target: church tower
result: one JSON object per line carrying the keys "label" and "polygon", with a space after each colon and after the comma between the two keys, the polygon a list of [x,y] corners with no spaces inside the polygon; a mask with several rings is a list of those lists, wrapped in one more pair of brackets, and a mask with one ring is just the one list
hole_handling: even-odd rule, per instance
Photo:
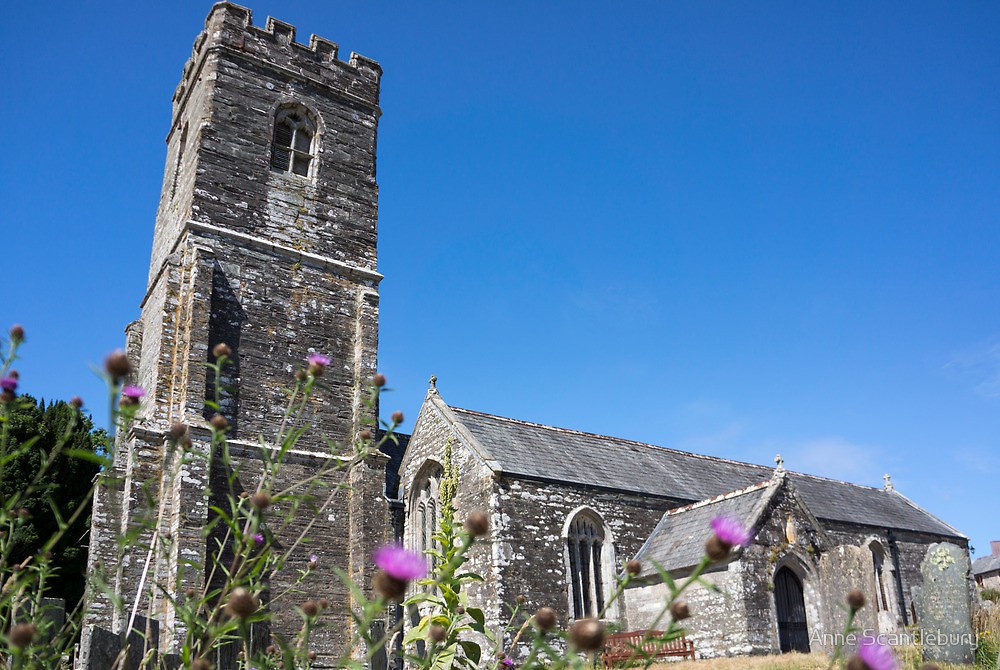
{"label": "church tower", "polygon": [[[138,615],[158,622],[160,651],[173,650],[184,631],[170,600],[183,598],[186,588],[203,588],[206,551],[209,508],[224,496],[228,473],[211,457],[206,400],[213,397],[214,382],[207,370],[215,344],[226,343],[233,351],[220,383],[231,389],[223,398],[220,412],[229,420],[230,451],[244,473],[259,471],[253,464],[273,443],[297,371],[313,351],[332,358],[309,410],[311,428],[294,459],[283,468],[276,488],[306,478],[331,459],[326,439],[352,445],[370,411],[361,399],[376,368],[378,314],[376,145],[381,70],[378,63],[353,53],[347,63],[337,59],[338,45],[313,35],[307,46],[295,41],[295,27],[268,17],[264,28],[253,25],[250,10],[227,2],[213,6],[174,94],[163,185],[156,222],[148,284],[139,319],[127,328],[127,351],[135,371],[132,381],[148,390],[135,426],[120,438],[114,469],[116,484],[100,488],[95,496],[90,555],[93,572],[101,565],[121,603],[92,591],[86,614],[83,655],[94,627],[120,634]],[[384,493],[385,457],[380,452],[345,467],[338,476],[350,486],[313,520],[309,543],[297,551],[270,589],[277,593],[296,579],[314,553],[319,565],[301,585],[302,597],[330,598],[334,620],[345,624],[317,630],[313,642],[322,659],[345,650],[349,594],[330,568],[340,566],[367,588],[371,551],[387,539],[388,515]],[[190,424],[195,448],[205,454],[173,480],[164,477],[174,456],[166,432],[175,421]],[[157,521],[133,546],[154,548],[120,554],[114,541],[134,527],[136,518],[151,513]],[[300,622],[290,603],[276,610],[273,631],[292,637]],[[167,594],[149,596],[152,580],[169,585]],[[236,486],[252,493],[258,483],[249,475]]]}

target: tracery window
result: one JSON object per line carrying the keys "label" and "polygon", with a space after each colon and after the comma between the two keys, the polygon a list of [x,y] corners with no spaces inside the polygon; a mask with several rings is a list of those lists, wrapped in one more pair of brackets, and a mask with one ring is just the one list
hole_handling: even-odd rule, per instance
{"label": "tracery window", "polygon": [[278,110],[275,119],[271,159],[271,168],[275,171],[309,177],[311,165],[315,156],[316,136],[316,125],[308,112],[301,107],[285,107]]}
{"label": "tracery window", "polygon": [[575,618],[596,616],[603,611],[608,597],[608,590],[613,580],[614,563],[613,548],[603,523],[598,515],[589,510],[581,510],[572,519],[566,529],[567,582],[570,604],[570,610]]}
{"label": "tracery window", "polygon": [[[421,553],[436,546],[433,537],[440,521],[439,510],[439,493],[442,470],[438,464],[429,461],[422,470],[421,475],[416,478],[411,492],[410,511],[410,526],[411,530],[410,543],[411,549]],[[433,558],[427,555],[427,561],[428,571],[434,568]]]}

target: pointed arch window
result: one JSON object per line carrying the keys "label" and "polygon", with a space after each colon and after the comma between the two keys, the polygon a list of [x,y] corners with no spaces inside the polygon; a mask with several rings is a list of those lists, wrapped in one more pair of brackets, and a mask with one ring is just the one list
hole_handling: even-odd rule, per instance
{"label": "pointed arch window", "polygon": [[315,157],[317,128],[316,124],[310,113],[299,107],[285,107],[278,110],[275,118],[271,159],[271,167],[274,171],[308,177]]}
{"label": "pointed arch window", "polygon": [[868,545],[872,554],[876,591],[876,607],[878,612],[886,612],[893,613],[892,600],[892,583],[891,568],[886,562],[886,553],[880,542],[874,541]]}
{"label": "pointed arch window", "polygon": [[[434,538],[440,519],[439,506],[440,484],[442,473],[441,466],[433,462],[429,462],[422,469],[421,474],[414,482],[410,500],[409,524],[411,529],[410,534],[410,549],[422,553],[437,546]],[[431,556],[426,556],[428,570],[433,569],[434,563]]]}
{"label": "pointed arch window", "polygon": [[614,579],[614,549],[605,525],[599,516],[591,510],[582,510],[571,517],[565,532],[566,546],[567,588],[569,595],[570,611],[575,619],[596,616],[604,610]]}

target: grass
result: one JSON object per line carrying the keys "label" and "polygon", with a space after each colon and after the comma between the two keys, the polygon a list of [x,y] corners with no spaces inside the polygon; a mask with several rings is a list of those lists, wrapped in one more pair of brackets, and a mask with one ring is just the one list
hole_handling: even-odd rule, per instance
{"label": "grass", "polygon": [[[665,663],[653,665],[653,670],[827,670],[829,663],[829,658],[822,654],[814,654],[806,655],[794,653],[778,656],[766,656],[714,659]],[[955,665],[945,665],[941,666],[943,670],[971,670],[975,666]],[[903,665],[904,670],[912,666]]]}

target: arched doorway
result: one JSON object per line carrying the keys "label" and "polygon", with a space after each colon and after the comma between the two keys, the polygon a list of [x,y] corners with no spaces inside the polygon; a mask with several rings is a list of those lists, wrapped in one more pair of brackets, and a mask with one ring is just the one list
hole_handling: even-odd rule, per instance
{"label": "arched doorway", "polygon": [[782,567],[776,572],[774,580],[774,594],[777,616],[780,649],[783,654],[792,651],[809,653],[810,649],[809,638],[802,582],[794,572],[787,567]]}

